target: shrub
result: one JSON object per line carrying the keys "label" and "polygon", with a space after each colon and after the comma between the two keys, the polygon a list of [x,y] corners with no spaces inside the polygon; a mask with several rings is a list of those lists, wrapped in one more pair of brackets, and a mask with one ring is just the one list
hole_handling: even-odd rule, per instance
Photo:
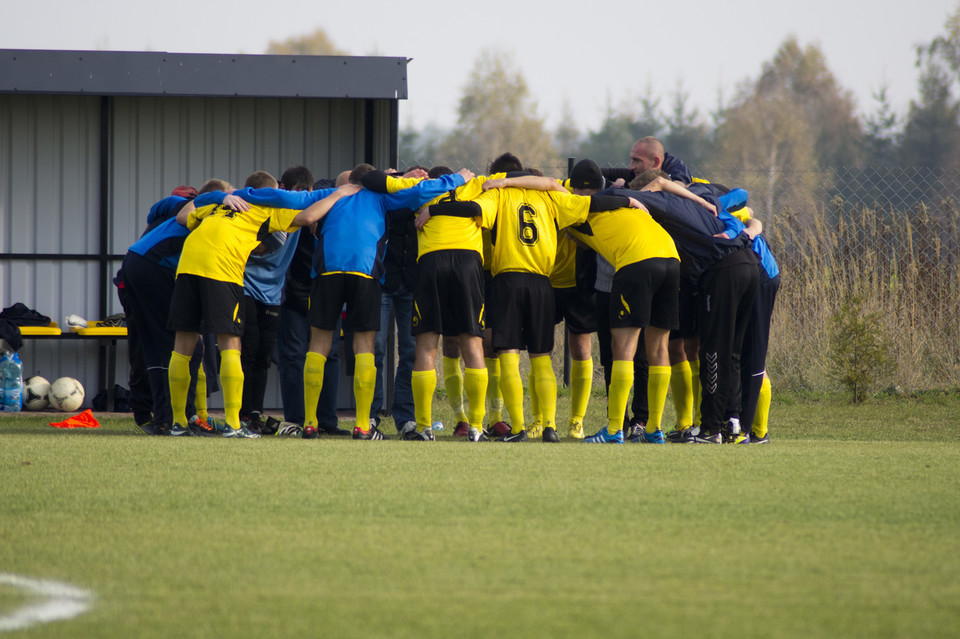
{"label": "shrub", "polygon": [[843,302],[839,311],[832,316],[830,324],[830,372],[832,377],[838,381],[850,392],[853,403],[863,403],[871,389],[875,388],[883,373],[891,364],[890,350],[891,346],[889,339],[885,336],[881,322],[882,315],[878,312],[864,314],[863,301],[860,297],[850,297]]}

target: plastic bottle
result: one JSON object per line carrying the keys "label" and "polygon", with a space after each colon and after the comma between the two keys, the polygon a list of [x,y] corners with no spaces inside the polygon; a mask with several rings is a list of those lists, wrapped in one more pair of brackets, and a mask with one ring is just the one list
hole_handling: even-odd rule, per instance
{"label": "plastic bottle", "polygon": [[23,383],[22,374],[23,369],[21,361],[16,352],[5,352],[0,357],[0,391],[2,395],[0,399],[0,410],[7,412],[19,412],[22,407],[22,387]]}
{"label": "plastic bottle", "polygon": [[435,432],[442,431],[444,427],[442,422],[440,421],[435,421],[432,426],[432,430]]}

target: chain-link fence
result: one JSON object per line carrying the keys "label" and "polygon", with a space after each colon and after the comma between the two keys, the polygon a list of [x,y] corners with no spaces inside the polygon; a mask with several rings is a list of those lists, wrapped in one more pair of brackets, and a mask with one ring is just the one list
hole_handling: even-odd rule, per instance
{"label": "chain-link fence", "polygon": [[[768,373],[779,388],[819,391],[836,389],[837,383],[830,373],[833,359],[830,337],[832,321],[846,300],[861,299],[864,314],[879,313],[880,319],[870,328],[891,344],[889,365],[877,373],[880,387],[906,391],[959,388],[960,380],[960,169],[876,168],[800,170],[740,169],[718,166],[689,167],[692,173],[728,187],[742,187],[750,192],[750,207],[764,224],[766,237],[781,269],[782,281],[774,314],[767,365]],[[569,164],[560,162],[538,168],[549,177],[566,178]],[[467,167],[482,174],[487,167]]]}
{"label": "chain-link fence", "polygon": [[731,170],[706,166],[701,173],[722,184],[747,188],[755,215],[765,222],[765,234],[782,270],[782,282],[774,316],[767,370],[782,388],[820,390],[837,387],[829,372],[834,358],[830,338],[832,320],[846,300],[861,299],[864,316],[877,312],[879,319],[870,328],[891,345],[889,365],[877,373],[881,386],[905,390],[954,389],[960,386],[960,292],[958,266],[960,259],[960,170],[871,168],[810,171]]}

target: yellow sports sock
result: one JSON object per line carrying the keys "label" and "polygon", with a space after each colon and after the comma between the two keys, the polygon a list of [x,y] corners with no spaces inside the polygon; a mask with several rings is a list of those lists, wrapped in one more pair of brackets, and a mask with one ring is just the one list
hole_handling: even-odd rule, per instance
{"label": "yellow sports sock", "polygon": [[571,369],[571,421],[576,420],[582,421],[585,416],[590,394],[592,389],[593,371],[593,359],[586,360],[572,360]]}
{"label": "yellow sports sock", "polygon": [[365,431],[370,430],[370,409],[375,390],[376,374],[375,358],[373,353],[357,353],[355,357],[354,390],[356,405],[356,426]]}
{"label": "yellow sports sock", "polygon": [[634,373],[632,360],[613,360],[611,368],[611,377],[608,395],[608,421],[607,430],[608,434],[614,434],[623,428],[623,420],[633,383]]}
{"label": "yellow sports sock", "polygon": [[327,359],[324,355],[316,352],[308,351],[305,360],[303,377],[304,389],[304,400],[305,416],[304,427],[310,426],[317,427],[318,423],[317,416],[317,408],[324,381],[324,369]]}
{"label": "yellow sports sock", "polygon": [[752,426],[752,432],[761,437],[766,436],[768,431],[769,410],[770,410],[772,395],[772,388],[770,380],[765,374],[762,382],[754,419]]}
{"label": "yellow sports sock", "polygon": [[198,416],[204,420],[208,420],[207,391],[207,381],[202,361],[197,372],[197,380],[195,402],[195,406]]}
{"label": "yellow sports sock", "polygon": [[545,355],[531,358],[531,372],[536,390],[540,418],[544,428],[555,428],[555,424],[557,397],[557,383],[550,355]]}
{"label": "yellow sports sock", "polygon": [[190,357],[173,351],[168,367],[168,377],[173,421],[183,427],[187,427],[186,404],[190,381]]}
{"label": "yellow sports sock", "polygon": [[665,404],[671,380],[671,366],[654,366],[650,365],[648,369],[648,383],[647,387],[648,403],[648,419],[646,425],[646,432],[651,433],[661,429],[661,423]]}
{"label": "yellow sports sock", "polygon": [[242,368],[240,351],[236,349],[221,350],[220,382],[222,390],[225,415],[225,420],[230,427],[237,430],[241,427],[239,413],[242,402],[244,377]]}
{"label": "yellow sports sock", "polygon": [[511,430],[514,434],[524,430],[523,399],[523,388],[519,370],[519,353],[501,353],[500,358],[501,367],[500,388],[504,403],[511,421]]}
{"label": "yellow sports sock", "polygon": [[482,429],[485,412],[485,395],[487,390],[488,378],[488,374],[486,368],[474,369],[466,367],[464,377],[464,384],[467,398],[469,423],[471,427],[480,430]]}
{"label": "yellow sports sock", "polygon": [[499,358],[485,358],[485,362],[488,376],[487,381],[486,397],[488,404],[487,414],[491,423],[496,423],[502,421],[502,410],[503,402],[500,389],[501,366]]}
{"label": "yellow sports sock", "polygon": [[467,420],[463,405],[464,378],[460,366],[460,359],[443,356],[442,361],[442,367],[444,386],[449,404],[453,412],[455,419],[459,422]]}
{"label": "yellow sports sock", "polygon": [[691,389],[693,400],[693,424],[699,425],[701,418],[701,390],[699,374],[699,360],[689,360],[691,371]]}
{"label": "yellow sports sock", "polygon": [[540,404],[540,400],[537,386],[535,378],[535,371],[531,358],[531,366],[528,372],[527,388],[528,388],[532,418],[533,423],[539,422],[543,423],[543,419]]}
{"label": "yellow sports sock", "polygon": [[432,400],[437,384],[436,371],[431,369],[427,371],[413,371],[411,381],[415,410],[415,419],[418,431],[422,432],[426,428],[432,426]]}
{"label": "yellow sports sock", "polygon": [[670,381],[672,392],[672,398],[677,418],[676,429],[689,428],[693,423],[693,396],[692,375],[690,363],[686,360],[672,365]]}

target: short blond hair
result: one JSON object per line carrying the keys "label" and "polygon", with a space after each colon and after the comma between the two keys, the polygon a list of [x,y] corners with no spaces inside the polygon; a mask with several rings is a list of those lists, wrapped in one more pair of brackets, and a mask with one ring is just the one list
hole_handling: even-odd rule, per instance
{"label": "short blond hair", "polygon": [[212,178],[203,184],[198,191],[199,194],[216,191],[221,191],[226,192],[233,189],[232,185],[228,182],[224,180],[216,178]]}

